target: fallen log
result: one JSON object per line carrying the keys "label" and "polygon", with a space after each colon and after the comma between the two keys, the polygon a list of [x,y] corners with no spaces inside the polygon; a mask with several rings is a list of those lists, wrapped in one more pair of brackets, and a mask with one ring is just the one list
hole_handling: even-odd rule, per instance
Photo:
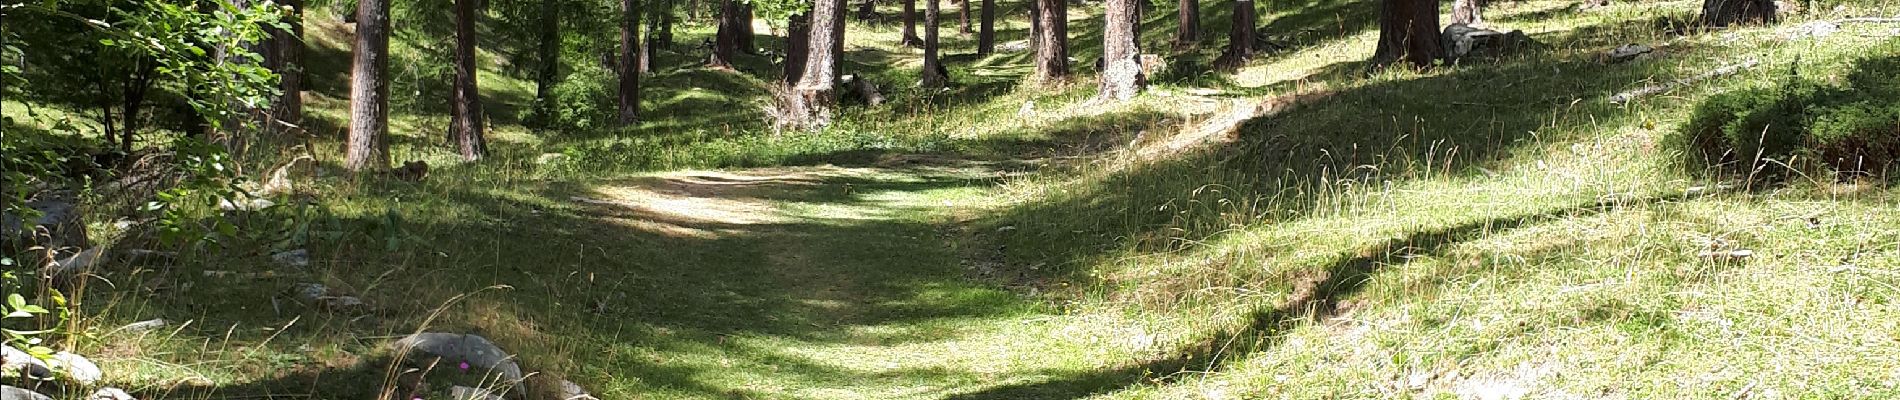
{"label": "fallen log", "polygon": [[1725,66],[1697,75],[1661,84],[1648,86],[1616,94],[1606,100],[1613,104],[1624,104],[1637,98],[1667,92],[1678,88],[1714,78],[1731,75],[1760,64],[1758,59],[1750,58],[1740,63]]}

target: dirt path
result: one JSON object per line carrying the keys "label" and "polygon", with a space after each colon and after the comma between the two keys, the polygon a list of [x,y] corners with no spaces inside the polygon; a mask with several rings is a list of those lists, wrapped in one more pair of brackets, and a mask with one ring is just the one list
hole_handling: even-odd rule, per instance
{"label": "dirt path", "polygon": [[675,284],[701,285],[710,295],[679,296],[687,311],[651,315],[642,323],[659,333],[624,344],[629,350],[649,355],[607,379],[627,383],[606,392],[635,398],[786,398],[839,399],[948,398],[1009,384],[1029,383],[1082,372],[1101,362],[1095,335],[1071,331],[1051,306],[969,278],[947,225],[951,211],[967,203],[988,200],[988,184],[1006,168],[981,164],[909,165],[879,168],[806,167],[724,171],[688,171],[657,174],[609,182],[571,200],[595,216],[618,225],[725,246],[681,250],[757,254],[753,257],[694,256],[707,262],[669,264],[648,274],[683,276]]}

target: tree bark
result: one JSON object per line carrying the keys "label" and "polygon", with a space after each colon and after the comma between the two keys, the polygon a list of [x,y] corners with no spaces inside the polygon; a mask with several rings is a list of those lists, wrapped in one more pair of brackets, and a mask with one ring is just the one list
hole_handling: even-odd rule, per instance
{"label": "tree bark", "polygon": [[961,0],[959,12],[959,26],[958,31],[959,35],[967,36],[972,33],[971,10],[973,0]]}
{"label": "tree bark", "polygon": [[940,19],[940,0],[926,0],[924,51],[924,59],[919,86],[927,88],[939,88],[945,86],[948,82],[947,72],[939,59]]}
{"label": "tree bark", "polygon": [[755,18],[755,9],[750,3],[740,3],[740,17],[737,22],[740,29],[739,34],[737,38],[738,50],[746,54],[751,54],[756,55],[758,49],[755,38],[756,34],[753,23]]}
{"label": "tree bark", "polygon": [[380,171],[389,169],[390,157],[388,149],[388,67],[390,22],[388,0],[358,0],[356,38],[354,43],[351,85],[351,121],[348,136],[344,168],[353,171]]}
{"label": "tree bark", "polygon": [[725,68],[732,68],[734,57],[740,45],[739,39],[743,28],[739,25],[749,25],[749,22],[741,22],[741,8],[738,0],[723,0],[713,49],[709,64],[714,67]]}
{"label": "tree bark", "polygon": [[1099,98],[1106,100],[1129,100],[1141,91],[1145,83],[1139,59],[1140,52],[1137,42],[1138,27],[1135,15],[1140,13],[1138,0],[1108,0],[1106,4],[1103,52],[1103,69],[1100,75],[1100,85]]}
{"label": "tree bark", "polygon": [[455,74],[453,92],[451,129],[459,152],[465,161],[476,161],[487,155],[484,133],[482,103],[477,82],[476,17],[475,0],[455,0],[455,47],[454,52]]}
{"label": "tree bark", "polygon": [[1036,45],[1035,80],[1039,82],[1050,82],[1067,76],[1069,72],[1068,57],[1067,53],[1066,0],[1035,0],[1038,11],[1034,22],[1037,26],[1035,39]]}
{"label": "tree bark", "polygon": [[810,17],[805,14],[796,14],[789,17],[787,22],[788,32],[786,40],[786,56],[782,80],[783,84],[788,88],[795,85],[804,69],[810,47]]}
{"label": "tree bark", "polygon": [[540,66],[536,78],[536,115],[545,120],[552,117],[552,90],[558,78],[562,43],[560,32],[560,0],[542,0],[542,11],[538,44]]}
{"label": "tree bark", "polygon": [[1178,14],[1179,18],[1175,41],[1177,45],[1189,45],[1197,43],[1201,40],[1200,17],[1200,4],[1198,0],[1180,0]]}
{"label": "tree bark", "polygon": [[1240,66],[1253,57],[1257,47],[1256,27],[1257,23],[1256,4],[1251,0],[1235,0],[1234,9],[1231,14],[1231,19],[1228,46],[1222,55],[1216,60],[1215,65],[1230,68]]}
{"label": "tree bark", "polygon": [[1775,4],[1772,0],[1704,0],[1701,12],[1701,17],[1706,25],[1717,27],[1723,27],[1740,24],[1772,23],[1777,21],[1777,10]]}
{"label": "tree bark", "polygon": [[[280,96],[273,106],[273,118],[283,123],[295,126],[302,124],[303,105],[301,95],[303,84],[303,24],[303,0],[288,0],[284,4],[289,7],[289,20],[285,21],[289,29],[268,28],[270,35],[270,49],[265,56],[267,64],[272,71],[280,77],[279,86]],[[273,131],[282,128],[282,124],[276,124],[269,129]]]}
{"label": "tree bark", "polygon": [[1451,24],[1464,24],[1474,26],[1481,26],[1485,23],[1482,14],[1483,0],[1454,0],[1453,5],[1452,19]]}
{"label": "tree bark", "polygon": [[1428,67],[1447,56],[1439,35],[1439,0],[1381,0],[1380,37],[1373,59],[1374,64],[1387,65],[1402,61],[1421,67]]}
{"label": "tree bark", "polygon": [[986,55],[994,53],[995,49],[995,28],[994,24],[995,16],[995,0],[982,0],[982,9],[980,15],[977,50],[977,54],[982,55]]}
{"label": "tree bark", "polygon": [[676,23],[673,12],[676,2],[673,0],[664,0],[655,15],[656,21],[654,28],[648,32],[649,41],[653,43],[652,48],[655,51],[673,45],[673,38],[672,26]]}
{"label": "tree bark", "polygon": [[903,10],[902,21],[903,25],[900,45],[911,47],[922,47],[924,43],[922,39],[917,36],[915,22],[915,17],[916,13],[915,6],[917,0],[903,0]]}
{"label": "tree bark", "polygon": [[639,50],[640,44],[639,37],[641,9],[639,0],[622,0],[623,16],[620,37],[620,62],[618,68],[618,125],[623,127],[635,125],[638,121],[639,95]]}
{"label": "tree bark", "polygon": [[803,72],[794,92],[804,124],[808,126],[823,126],[828,124],[836,101],[835,87],[839,74],[837,64],[842,56],[844,40],[844,0],[817,0],[813,6],[809,40],[809,48]]}

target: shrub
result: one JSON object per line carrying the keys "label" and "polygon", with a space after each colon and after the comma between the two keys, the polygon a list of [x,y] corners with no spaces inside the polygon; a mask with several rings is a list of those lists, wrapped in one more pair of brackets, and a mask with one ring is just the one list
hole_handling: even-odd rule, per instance
{"label": "shrub", "polygon": [[[523,112],[530,113],[525,119],[533,126],[558,132],[587,132],[610,128],[617,116],[617,106],[615,97],[617,79],[613,72],[597,65],[585,64],[575,66],[575,70],[552,87],[549,93],[548,104],[540,104]],[[545,110],[545,115],[534,114],[536,110]]]}
{"label": "shrub", "polygon": [[1785,176],[1786,168],[1826,167],[1842,173],[1880,173],[1900,159],[1900,77],[1900,57],[1862,60],[1845,87],[1824,85],[1793,77],[1776,86],[1745,89],[1713,96],[1696,107],[1674,142],[1683,147],[1692,165],[1713,165],[1732,172],[1766,172],[1755,176],[1772,179]]}

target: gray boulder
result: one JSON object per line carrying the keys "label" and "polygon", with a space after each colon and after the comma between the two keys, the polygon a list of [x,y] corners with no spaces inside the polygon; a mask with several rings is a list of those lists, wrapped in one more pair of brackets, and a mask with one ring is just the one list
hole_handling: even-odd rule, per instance
{"label": "gray boulder", "polygon": [[78,383],[89,386],[98,383],[103,377],[103,371],[95,364],[86,358],[77,354],[62,351],[53,355],[48,364],[58,371],[64,374],[66,378]]}
{"label": "gray boulder", "polygon": [[296,249],[276,253],[271,256],[272,260],[281,265],[299,268],[307,268],[310,264],[310,256],[307,249]]}
{"label": "gray boulder", "polygon": [[5,370],[10,373],[17,372],[26,378],[34,380],[51,380],[54,376],[53,371],[49,365],[42,361],[23,351],[7,345],[0,345],[0,365],[4,365]]}
{"label": "gray boulder", "polygon": [[[56,250],[69,247],[84,247],[90,245],[85,225],[81,219],[81,211],[75,199],[69,194],[62,191],[42,196],[25,204],[25,208],[36,211],[38,215],[29,220],[13,212],[0,211],[0,249],[9,252],[22,250],[29,247],[40,246]],[[37,239],[35,233],[41,227],[48,233],[44,241]]]}
{"label": "gray boulder", "polygon": [[562,380],[560,384],[562,396],[561,400],[598,400],[598,398],[593,396],[580,386],[572,381],[566,380]]}
{"label": "gray boulder", "polygon": [[108,387],[99,389],[87,398],[89,400],[138,400],[123,390],[116,388]]}
{"label": "gray boulder", "polygon": [[432,332],[426,332],[411,335],[395,342],[392,346],[398,352],[414,359],[419,356],[425,359],[432,358],[439,359],[448,365],[454,365],[464,362],[468,363],[472,370],[478,370],[484,373],[498,375],[508,383],[519,382],[523,377],[522,371],[512,356],[487,339],[479,335]]}
{"label": "gray boulder", "polygon": [[29,390],[11,386],[0,386],[0,399],[7,400],[53,400],[49,397]]}
{"label": "gray boulder", "polygon": [[1453,24],[1445,28],[1442,35],[1442,43],[1445,48],[1449,58],[1454,60],[1467,57],[1478,56],[1494,57],[1512,53],[1534,44],[1533,40],[1520,30],[1504,32],[1470,26],[1465,24]]}

